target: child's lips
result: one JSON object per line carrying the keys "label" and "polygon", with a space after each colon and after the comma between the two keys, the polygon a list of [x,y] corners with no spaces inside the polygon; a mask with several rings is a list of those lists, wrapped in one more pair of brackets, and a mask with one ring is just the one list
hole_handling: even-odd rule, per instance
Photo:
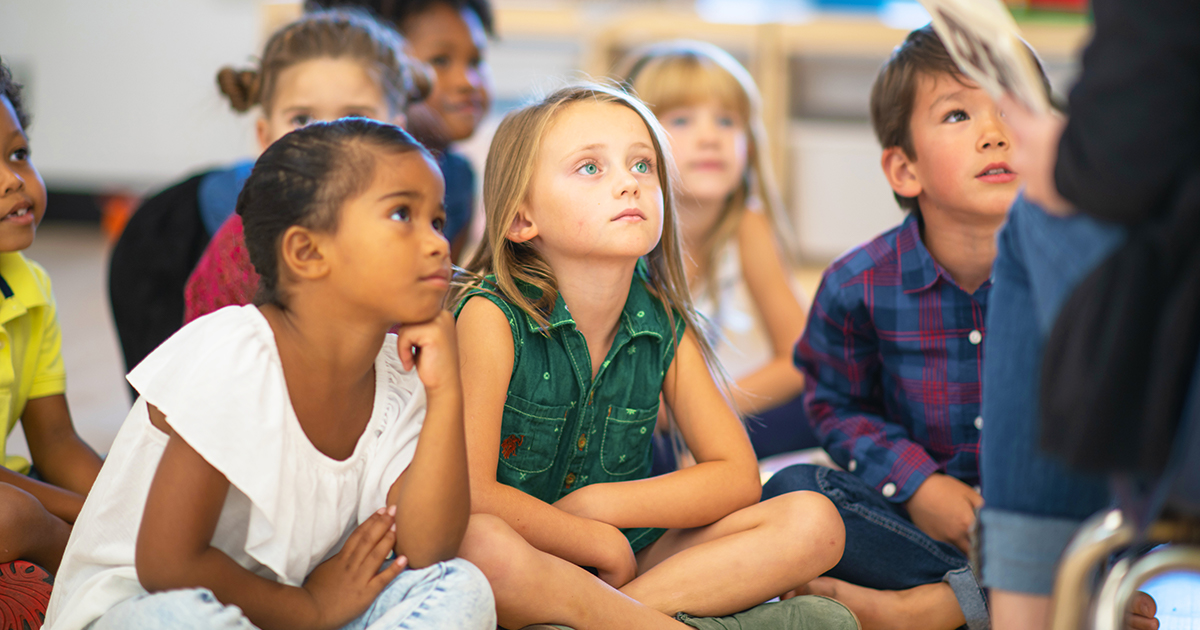
{"label": "child's lips", "polygon": [[420,281],[443,286],[448,286],[450,279],[450,270],[440,270],[438,272],[424,276],[420,278]]}
{"label": "child's lips", "polygon": [[614,221],[625,221],[629,222],[646,220],[645,214],[637,208],[627,208],[611,220]]}
{"label": "child's lips", "polygon": [[21,225],[26,225],[32,223],[34,216],[33,206],[32,202],[26,201],[18,203],[1,218],[0,222],[11,223]]}
{"label": "child's lips", "polygon": [[1005,163],[993,163],[988,165],[976,175],[976,179],[989,183],[1008,183],[1016,180],[1017,174]]}

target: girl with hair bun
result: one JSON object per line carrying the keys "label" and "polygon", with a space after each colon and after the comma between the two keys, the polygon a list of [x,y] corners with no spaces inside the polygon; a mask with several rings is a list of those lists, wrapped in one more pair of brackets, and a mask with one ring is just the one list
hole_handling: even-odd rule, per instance
{"label": "girl with hair bun", "polygon": [[271,144],[256,163],[237,201],[250,258],[263,279],[257,305],[232,306],[182,327],[127,377],[142,395],[133,404],[76,522],[52,594],[45,624],[50,630],[112,630],[132,628],[374,630],[496,629],[494,598],[480,570],[456,556],[471,514],[454,318],[442,308],[450,281],[449,245],[442,233],[444,182],[432,156],[403,129],[360,117],[306,125]]}
{"label": "girl with hair bun", "polygon": [[[197,274],[186,293],[207,312],[228,304],[248,304],[259,281],[246,255],[240,219],[231,216],[238,194],[250,171],[250,161],[197,175],[152,197],[136,212],[114,250],[110,276],[110,298],[128,370],[185,323],[185,287],[194,268]],[[261,108],[255,132],[262,150],[289,131],[316,121],[358,116],[403,125],[408,104],[423,98],[432,86],[428,75],[405,55],[403,40],[393,29],[359,10],[312,11],[280,29],[270,38],[256,67],[248,69],[222,68],[216,82],[236,112]]]}

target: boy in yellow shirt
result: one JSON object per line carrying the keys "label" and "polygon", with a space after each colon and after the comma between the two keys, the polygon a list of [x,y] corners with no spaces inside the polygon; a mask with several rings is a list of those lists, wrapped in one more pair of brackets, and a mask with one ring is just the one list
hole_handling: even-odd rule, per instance
{"label": "boy in yellow shirt", "polygon": [[[0,423],[0,449],[6,446],[7,437],[20,418],[40,481],[27,475],[31,465],[22,458],[8,455],[0,469],[0,564],[20,559],[36,563],[51,573],[57,571],[72,525],[101,466],[100,458],[75,432],[65,398],[65,374],[61,353],[61,339],[49,277],[41,266],[27,259],[19,252],[31,245],[48,201],[43,181],[30,160],[29,144],[24,131],[28,121],[21,107],[20,86],[14,82],[7,67],[0,63],[0,143],[3,149],[0,167]],[[11,571],[5,570],[1,576],[7,580]]]}

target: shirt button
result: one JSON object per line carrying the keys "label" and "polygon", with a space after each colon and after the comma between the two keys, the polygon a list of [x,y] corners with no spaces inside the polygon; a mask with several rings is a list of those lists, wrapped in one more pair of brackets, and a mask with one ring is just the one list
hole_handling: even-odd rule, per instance
{"label": "shirt button", "polygon": [[974,421],[974,425],[977,430],[982,430],[983,426],[983,420],[982,416],[977,416]]}
{"label": "shirt button", "polygon": [[849,472],[853,472],[856,470],[857,466],[857,461],[853,459],[852,459],[848,462],[847,469]]}
{"label": "shirt button", "polygon": [[982,333],[978,330],[973,330],[969,332],[968,338],[971,344],[976,345],[980,344],[983,337]]}
{"label": "shirt button", "polygon": [[579,440],[578,438],[577,445],[579,450],[583,450],[586,444],[586,435],[580,435]]}
{"label": "shirt button", "polygon": [[568,473],[565,479],[565,487],[570,488],[574,483],[576,479],[575,473]]}
{"label": "shirt button", "polygon": [[881,492],[884,497],[888,498],[893,497],[896,491],[896,487],[894,483],[887,483],[882,487]]}

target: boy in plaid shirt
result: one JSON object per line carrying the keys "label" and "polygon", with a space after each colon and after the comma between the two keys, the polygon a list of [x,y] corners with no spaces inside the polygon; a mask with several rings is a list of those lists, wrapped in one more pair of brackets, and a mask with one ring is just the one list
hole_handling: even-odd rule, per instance
{"label": "boy in plaid shirt", "polygon": [[806,589],[839,599],[858,615],[864,628],[980,629],[989,627],[986,599],[967,562],[969,532],[981,503],[978,465],[984,325],[997,233],[1018,190],[1021,178],[1009,167],[1014,141],[1000,112],[988,94],[962,75],[930,26],[913,31],[882,68],[871,93],[872,124],[883,149],[881,166],[899,204],[910,213],[901,225],[844,254],[826,270],[805,330],[795,349],[795,363],[807,375],[807,410],[824,447],[844,471],[801,464],[778,472],[764,487],[764,498],[806,489],[823,493],[838,506],[846,525],[846,547],[841,563]]}

